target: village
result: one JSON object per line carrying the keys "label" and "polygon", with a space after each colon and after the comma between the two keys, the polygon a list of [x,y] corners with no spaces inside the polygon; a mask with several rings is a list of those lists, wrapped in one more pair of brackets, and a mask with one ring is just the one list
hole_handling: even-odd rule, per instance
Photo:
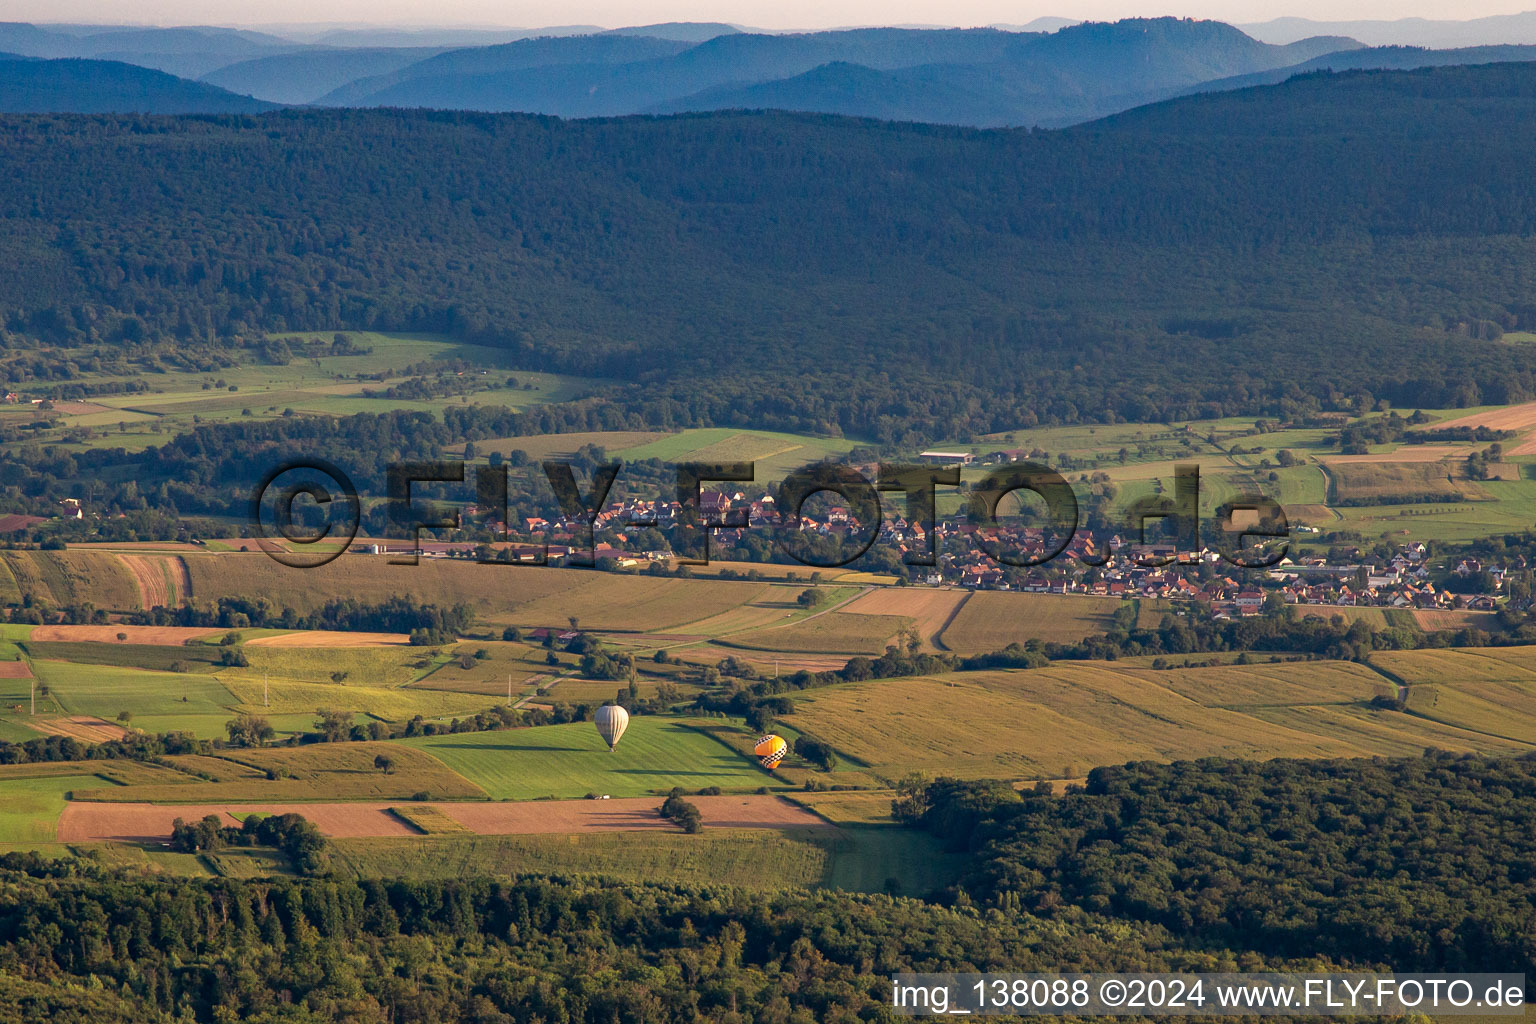
{"label": "village", "polygon": [[[1139,543],[1117,533],[1101,537],[1080,529],[1053,558],[1042,530],[1034,527],[980,531],[963,517],[935,519],[931,539],[923,523],[895,516],[884,518],[870,548],[887,550],[901,568],[888,582],[905,585],[1197,602],[1218,619],[1261,614],[1267,601],[1306,607],[1376,607],[1394,609],[1495,611],[1508,602],[1506,579],[1528,568],[1525,556],[1513,555],[1502,564],[1488,565],[1470,557],[1435,566],[1425,543],[1400,544],[1390,558],[1373,558],[1353,545],[1338,550],[1351,557],[1331,560],[1326,554],[1285,555],[1262,569],[1238,569],[1212,545],[1183,550],[1167,543]],[[527,517],[508,534],[496,520],[488,522],[503,539],[496,543],[422,542],[419,551],[425,557],[459,557],[524,564],[590,566],[619,570],[671,571],[678,556],[668,547],[638,548],[632,543],[653,528],[665,534],[684,519],[678,502],[633,500],[609,504],[589,524],[564,517]],[[782,528],[771,495],[750,498],[744,491],[702,491],[698,516],[707,527],[713,559],[741,550],[749,532]],[[831,505],[817,515],[801,514],[798,531],[834,541],[852,538],[852,551],[869,533],[847,506]],[[375,554],[417,550],[404,543],[365,542],[353,549]],[[1006,547],[1008,559],[1023,566],[994,560],[985,548]],[[780,551],[772,561],[794,562]],[[484,514],[468,505],[467,518]]]}

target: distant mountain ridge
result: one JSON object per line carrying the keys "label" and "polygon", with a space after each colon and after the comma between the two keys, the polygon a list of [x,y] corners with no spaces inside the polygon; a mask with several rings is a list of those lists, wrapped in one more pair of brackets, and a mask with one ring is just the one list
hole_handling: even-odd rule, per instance
{"label": "distant mountain ridge", "polygon": [[1283,43],[1314,35],[1348,35],[1370,46],[1416,46],[1434,48],[1462,48],[1476,46],[1536,44],[1536,11],[1463,20],[1409,18],[1390,20],[1319,21],[1303,18],[1285,17],[1262,23],[1238,25],[1241,29],[1254,37],[1268,42]]}
{"label": "distant mountain ridge", "polygon": [[11,113],[255,113],[275,109],[277,105],[148,68],[113,61],[78,59],[42,59],[23,57],[0,61],[0,111]]}
{"label": "distant mountain ridge", "polygon": [[[246,101],[336,107],[393,107],[536,113],[572,118],[667,114],[728,109],[776,109],[978,127],[1064,127],[1181,95],[1273,83],[1314,71],[1533,60],[1536,51],[1514,46],[1438,50],[1366,46],[1346,35],[1315,35],[1283,42],[1263,41],[1223,22],[1168,17],[1072,23],[1041,18],[1024,26],[963,29],[883,27],[797,33],[766,33],[724,23],[684,22],[587,31],[578,26],[545,31],[335,29],[294,35],[206,27],[138,28],[0,23],[0,51],[43,59],[73,57],[157,69],[194,81],[181,86],[152,78],[131,82],[122,68],[93,70],[109,105],[137,101],[166,114],[250,108]],[[76,77],[58,76],[52,101],[46,94],[49,73],[12,70],[16,101],[30,109],[83,110],[94,102]],[[438,45],[362,45],[432,40]]]}
{"label": "distant mountain ridge", "polygon": [[[451,51],[376,80],[355,81],[315,101],[324,106],[392,106],[534,112],[576,117],[764,107],[980,126],[1068,124],[1164,97],[1202,81],[1294,65],[1321,54],[1359,46],[1351,39],[1323,38],[1282,46],[1260,43],[1224,23],[1164,18],[1074,25],[1047,34],[984,30],[861,29],[790,35],[724,34],[693,46],[622,62],[596,45],[598,39],[531,40],[472,51]],[[581,57],[556,63],[556,48]]]}

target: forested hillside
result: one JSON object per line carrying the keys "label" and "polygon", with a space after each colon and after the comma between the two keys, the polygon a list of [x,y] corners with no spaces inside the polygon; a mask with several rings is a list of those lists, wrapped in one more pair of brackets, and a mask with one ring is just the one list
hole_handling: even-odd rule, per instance
{"label": "forested hillside", "polygon": [[1536,324],[1529,282],[1536,269],[1536,191],[1528,172],[1535,156],[1536,64],[1305,77],[1276,87],[1178,100],[1066,132],[970,131],[800,115],[742,113],[574,122],[521,116],[382,111],[292,112],[226,118],[12,117],[0,121],[0,149],[13,173],[0,183],[1,251],[14,272],[0,286],[7,345],[216,346],[263,331],[349,327],[433,331],[503,347],[519,365],[612,378],[632,411],[654,419],[842,430],[881,439],[1005,429],[1039,420],[1160,419],[1354,405],[1366,397],[1429,407],[1515,401],[1536,395],[1536,350],[1497,341],[1501,332]]}

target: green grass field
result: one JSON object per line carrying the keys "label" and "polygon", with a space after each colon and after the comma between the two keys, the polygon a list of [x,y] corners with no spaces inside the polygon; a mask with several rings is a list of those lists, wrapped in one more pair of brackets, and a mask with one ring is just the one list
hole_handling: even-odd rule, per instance
{"label": "green grass field", "polygon": [[619,797],[664,793],[677,785],[690,790],[716,785],[726,790],[743,791],[780,784],[756,764],[676,719],[635,716],[614,753],[610,753],[590,722],[503,731],[434,736],[401,741],[403,745],[429,753],[497,799],[576,798],[592,792]]}
{"label": "green grass field", "polygon": [[[77,774],[59,774],[32,778],[4,778],[0,805],[0,844],[46,843],[55,840],[57,819],[64,809],[66,792],[101,785],[102,780],[93,776]],[[67,765],[59,770],[69,770]]]}
{"label": "green grass field", "polygon": [[119,711],[128,711],[135,716],[216,714],[231,717],[227,709],[236,702],[234,696],[212,676],[198,673],[160,672],[114,666],[86,665],[57,661],[34,661],[32,667],[39,680],[47,684],[64,712],[113,718]]}

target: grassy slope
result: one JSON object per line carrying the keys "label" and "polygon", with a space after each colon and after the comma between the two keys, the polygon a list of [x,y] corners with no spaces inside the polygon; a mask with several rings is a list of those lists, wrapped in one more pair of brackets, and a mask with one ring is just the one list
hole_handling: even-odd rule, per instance
{"label": "grassy slope", "polygon": [[755,765],[717,742],[675,720],[635,716],[615,751],[610,754],[590,722],[497,732],[449,735],[406,740],[403,744],[430,753],[486,791],[494,799],[531,799],[546,796],[572,798],[595,792],[619,797],[664,792],[677,785],[692,790],[716,784],[726,790],[753,790],[774,781]]}

